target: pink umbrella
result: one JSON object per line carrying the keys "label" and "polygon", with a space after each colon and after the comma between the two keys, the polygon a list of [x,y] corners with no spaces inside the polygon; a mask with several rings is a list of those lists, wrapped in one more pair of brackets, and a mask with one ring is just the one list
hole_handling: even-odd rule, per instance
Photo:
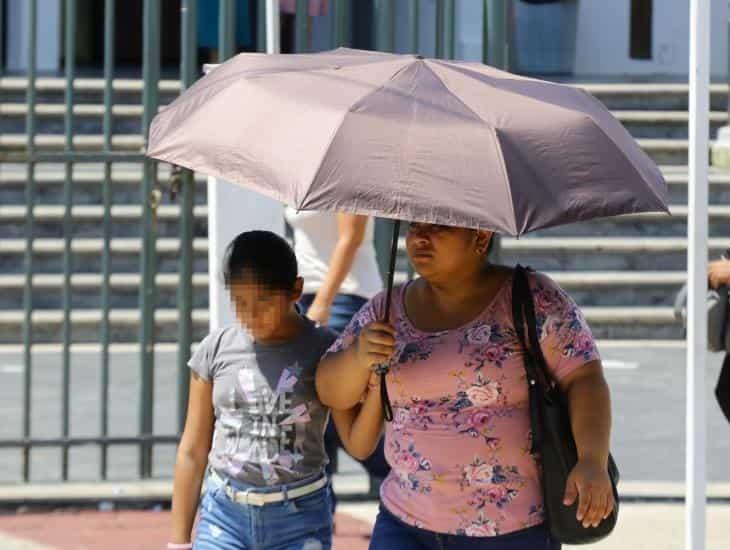
{"label": "pink umbrella", "polygon": [[333,210],[411,221],[487,229],[515,236],[540,228],[599,217],[647,211],[666,211],[666,184],[658,168],[600,102],[581,89],[513,75],[481,64],[424,59],[414,56],[341,49],[319,54],[297,55],[241,54],[216,68],[164,109],[152,122],[147,155],[243,185],[302,210]]}
{"label": "pink umbrella", "polygon": [[[151,123],[148,156],[246,186],[300,210],[331,210],[410,221],[484,229],[517,236],[536,229],[600,217],[648,211],[666,211],[667,186],[658,168],[600,102],[581,89],[514,75],[477,63],[424,59],[419,56],[340,49],[319,54],[293,55],[240,54],[213,70],[163,110]],[[398,228],[395,224],[388,289],[392,284]]]}

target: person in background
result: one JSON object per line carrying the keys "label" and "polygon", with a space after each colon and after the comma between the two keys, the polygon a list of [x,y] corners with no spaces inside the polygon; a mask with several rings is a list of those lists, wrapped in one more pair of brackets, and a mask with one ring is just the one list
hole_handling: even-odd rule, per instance
{"label": "person in background", "polygon": [[[368,300],[382,290],[382,281],[378,267],[374,242],[374,221],[366,217],[341,213],[311,212],[299,212],[287,207],[285,217],[293,232],[294,248],[305,283],[300,304],[307,316],[316,323],[339,333],[345,328],[352,318]],[[371,476],[371,487],[378,484],[390,471],[384,456],[382,438],[373,454],[361,462]],[[331,474],[337,469],[337,448],[342,445],[334,425],[330,421],[325,436],[325,444],[330,460],[327,472]]]}
{"label": "person in background", "polygon": [[[716,398],[721,409],[727,420],[730,422],[730,354],[726,354],[720,373],[715,390]],[[716,289],[722,286],[730,285],[730,260],[726,259],[722,259],[710,262],[708,269],[708,276],[709,284],[712,288]]]}

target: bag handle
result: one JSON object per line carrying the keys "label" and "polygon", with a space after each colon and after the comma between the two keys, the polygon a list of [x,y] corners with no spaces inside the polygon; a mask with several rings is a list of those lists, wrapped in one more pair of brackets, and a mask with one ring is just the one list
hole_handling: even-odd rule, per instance
{"label": "bag handle", "polygon": [[[513,275],[512,304],[513,323],[517,337],[524,351],[524,366],[527,377],[532,439],[531,454],[539,453],[543,442],[542,420],[540,410],[540,400],[548,400],[545,376],[544,359],[537,334],[537,328],[534,304],[527,276],[527,269],[517,264]],[[527,321],[529,346],[526,341],[524,328]]]}

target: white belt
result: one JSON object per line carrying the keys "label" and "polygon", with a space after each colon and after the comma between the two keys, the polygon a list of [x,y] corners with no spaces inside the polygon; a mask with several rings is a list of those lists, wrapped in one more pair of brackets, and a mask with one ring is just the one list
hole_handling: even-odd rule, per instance
{"label": "white belt", "polygon": [[326,486],[328,481],[325,475],[311,483],[288,490],[284,491],[266,493],[264,492],[253,492],[250,490],[238,490],[226,483],[215,471],[211,471],[209,477],[215,484],[219,485],[221,489],[230,500],[237,503],[255,506],[263,506],[267,504],[275,503],[298,498],[308,495]]}

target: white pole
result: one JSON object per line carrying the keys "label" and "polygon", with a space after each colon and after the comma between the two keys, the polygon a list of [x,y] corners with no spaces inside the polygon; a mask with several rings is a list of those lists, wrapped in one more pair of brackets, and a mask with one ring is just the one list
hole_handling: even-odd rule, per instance
{"label": "white pole", "polygon": [[707,328],[706,307],[707,271],[708,207],[709,73],[710,24],[710,0],[691,0],[690,7],[689,113],[689,117],[688,264],[687,340],[686,403],[686,489],[685,512],[685,550],[703,550],[705,546],[706,468],[706,439],[705,380]]}
{"label": "white pole", "polygon": [[267,0],[266,5],[266,32],[267,54],[276,54],[280,53],[280,11],[279,0]]}
{"label": "white pole", "polygon": [[[211,331],[235,323],[235,315],[231,306],[228,291],[223,283],[221,268],[227,246],[240,232],[251,230],[268,230],[283,236],[285,232],[283,208],[280,203],[237,185],[213,178],[208,178],[208,224],[209,246],[208,256],[209,272],[209,327]],[[273,2],[269,0],[267,4],[267,28],[271,18],[271,9],[275,7],[276,30],[274,40],[269,39],[274,33],[267,29],[267,53],[279,52],[278,14],[279,5],[278,0]],[[205,66],[206,72],[214,70],[214,66]]]}

